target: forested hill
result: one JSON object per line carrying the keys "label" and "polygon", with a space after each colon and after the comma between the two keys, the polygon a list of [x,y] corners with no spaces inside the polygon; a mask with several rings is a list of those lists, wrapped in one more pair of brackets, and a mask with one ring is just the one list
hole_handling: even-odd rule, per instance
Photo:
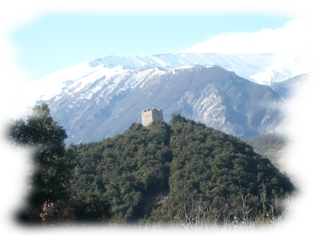
{"label": "forested hill", "polygon": [[286,172],[293,184],[302,189],[307,190],[314,194],[314,147],[314,132],[304,132],[301,131],[297,132],[288,132],[271,134],[260,136],[255,136],[245,140],[245,142],[254,147],[254,150],[261,155],[268,158],[282,172]]}
{"label": "forested hill", "polygon": [[26,121],[10,117],[6,108],[7,102],[0,97],[0,234],[47,235],[99,235],[140,235],[164,234],[179,235],[228,234],[232,235],[253,234],[291,234],[310,235],[314,234],[314,198],[308,193],[295,188],[286,175],[279,172],[267,158],[263,158],[254,152],[252,147],[237,138],[174,114],[169,124],[162,122],[155,122],[147,128],[137,123],[132,124],[130,128],[122,134],[94,143],[75,145],[66,148],[64,141],[67,136],[66,131],[53,120],[48,105],[35,106]]}
{"label": "forested hill", "polygon": [[179,115],[173,115],[169,125],[163,122],[155,122],[147,128],[135,122],[123,133],[112,138],[106,138],[99,142],[89,143],[69,146],[67,150],[74,158],[72,180],[72,195],[74,199],[75,216],[77,220],[91,219],[100,221],[104,220],[114,222],[167,223],[206,223],[217,222],[270,221],[281,215],[280,200],[290,195],[295,189],[290,180],[271,164],[267,158],[263,158],[254,152],[251,146],[246,144],[238,138],[207,127],[203,124],[188,120]]}

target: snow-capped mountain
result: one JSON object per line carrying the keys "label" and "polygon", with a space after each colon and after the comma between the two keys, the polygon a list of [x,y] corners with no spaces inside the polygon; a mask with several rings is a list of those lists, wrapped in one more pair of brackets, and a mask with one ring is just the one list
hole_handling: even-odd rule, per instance
{"label": "snow-capped mountain", "polygon": [[[69,91],[78,92],[83,90],[101,77],[106,77],[106,82],[112,86],[117,83],[120,76],[140,70],[151,69],[158,69],[158,73],[163,70],[167,70],[184,66],[202,65],[211,66],[219,66],[229,71],[233,71],[239,76],[247,79],[258,84],[269,85],[273,83],[283,81],[297,75],[309,72],[312,68],[308,62],[302,57],[292,54],[195,54],[188,54],[183,53],[179,54],[142,55],[136,56],[108,56],[83,63],[48,75],[31,84],[26,88],[27,92],[28,102],[32,103],[39,99],[49,99],[56,96],[61,96]],[[144,74],[141,78],[134,78],[126,83],[131,89],[139,85],[139,81],[146,82]],[[94,87],[96,90],[101,88]]]}
{"label": "snow-capped mountain", "polygon": [[140,114],[143,109],[152,108],[163,108],[165,117],[165,121],[169,121],[171,113],[178,113],[216,128],[243,138],[253,135],[269,133],[277,130],[284,117],[280,110],[281,102],[287,102],[287,96],[300,81],[297,76],[310,73],[313,69],[311,45],[314,37],[309,29],[313,23],[306,18],[289,21],[283,28],[271,29],[263,29],[257,32],[229,32],[212,36],[207,40],[174,54],[141,55],[133,56],[108,56],[96,59],[50,74],[15,92],[21,97],[21,102],[17,101],[18,109],[25,114],[24,110],[29,110],[35,103],[46,102],[50,105],[53,117],[67,130],[70,136],[68,142],[84,142],[99,139],[117,134],[129,127],[134,122],[140,122]]}
{"label": "snow-capped mountain", "polygon": [[143,109],[155,107],[163,109],[165,121],[169,121],[172,113],[179,113],[187,117],[240,137],[248,137],[253,135],[264,134],[275,131],[283,117],[280,111],[281,97],[268,86],[263,85],[285,80],[296,75],[308,72],[310,68],[298,57],[269,54],[183,54],[140,55],[136,56],[110,56],[90,61],[46,76],[29,85],[24,91],[23,100],[27,105],[32,106],[37,102],[48,102],[53,116],[68,132],[69,136],[68,142],[80,142],[93,141],[120,133],[126,129],[134,122],[141,122],[140,114]]}

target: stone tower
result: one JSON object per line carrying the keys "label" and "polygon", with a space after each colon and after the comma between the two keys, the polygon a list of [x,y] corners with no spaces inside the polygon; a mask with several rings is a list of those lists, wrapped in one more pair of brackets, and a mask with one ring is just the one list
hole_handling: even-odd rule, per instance
{"label": "stone tower", "polygon": [[142,125],[146,127],[149,126],[152,122],[156,120],[163,121],[163,111],[161,109],[157,109],[153,108],[154,109],[146,109],[142,111]]}

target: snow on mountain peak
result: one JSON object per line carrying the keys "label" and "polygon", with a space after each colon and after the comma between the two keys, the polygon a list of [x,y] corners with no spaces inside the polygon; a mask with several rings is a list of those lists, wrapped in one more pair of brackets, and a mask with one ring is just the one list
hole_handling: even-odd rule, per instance
{"label": "snow on mountain peak", "polygon": [[307,18],[299,18],[287,22],[284,27],[275,29],[264,28],[259,31],[250,33],[244,32],[233,32],[216,35],[211,37],[207,40],[184,50],[179,51],[179,53],[205,53],[242,54],[273,53],[278,54],[294,52],[295,53],[307,53],[310,47],[311,49],[314,37],[310,29],[312,26],[312,20]]}
{"label": "snow on mountain peak", "polygon": [[[83,91],[93,85],[93,89],[88,92],[96,92],[104,85],[109,92],[114,90],[117,85],[123,81],[126,87],[122,89],[133,89],[138,86],[142,86],[155,75],[171,70],[174,74],[177,69],[186,69],[192,66],[198,65],[207,66],[219,66],[229,71],[233,71],[239,76],[259,84],[268,85],[274,82],[282,81],[297,75],[310,72],[312,67],[308,59],[297,54],[293,53],[272,54],[268,53],[258,54],[222,54],[206,53],[202,54],[184,53],[179,53],[175,54],[142,55],[134,56],[108,56],[85,62],[80,64],[48,75],[38,80],[31,84],[25,89],[28,99],[24,101],[29,104],[33,103],[37,100],[47,100],[58,97],[66,93],[70,95],[76,92]],[[91,96],[85,92],[82,98],[87,99]],[[129,76],[131,72],[134,76]],[[102,82],[98,83],[101,78]]]}
{"label": "snow on mountain peak", "polygon": [[116,66],[112,68],[107,68],[100,64],[96,65],[95,63],[91,67],[89,63],[81,63],[81,64],[62,70],[56,72],[43,77],[40,79],[30,84],[23,89],[27,94],[27,99],[23,100],[27,103],[33,103],[37,100],[48,100],[61,94],[67,93],[70,94],[78,91],[87,87],[92,84],[101,77],[108,76],[110,77],[123,72],[127,70],[120,66]]}

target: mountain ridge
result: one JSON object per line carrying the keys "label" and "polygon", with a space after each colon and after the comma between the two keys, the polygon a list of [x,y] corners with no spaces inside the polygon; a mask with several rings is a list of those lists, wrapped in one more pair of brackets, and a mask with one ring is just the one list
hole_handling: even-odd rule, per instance
{"label": "mountain ridge", "polygon": [[[160,70],[156,68],[127,73],[113,78],[102,77],[77,92],[73,92],[77,88],[75,84],[63,95],[53,97],[47,100],[40,100],[48,103],[56,120],[69,131],[69,141],[79,142],[95,141],[108,136],[112,136],[124,130],[134,122],[140,123],[140,112],[147,107],[157,107],[163,109],[166,122],[173,113],[178,113],[215,128],[242,137],[266,133],[275,129],[283,118],[279,108],[282,99],[271,88],[251,82],[217,66],[198,66],[188,67],[167,71]],[[131,84],[135,81],[139,82],[135,87]],[[141,84],[137,76],[143,79]]]}
{"label": "mountain ridge", "polygon": [[53,96],[60,95],[64,87],[64,83],[69,84],[74,82],[87,83],[103,76],[111,77],[116,74],[121,74],[130,71],[136,71],[140,69],[157,68],[161,70],[168,70],[186,66],[202,65],[207,66],[219,66],[229,71],[233,71],[239,76],[259,84],[268,85],[277,82],[286,80],[294,76],[312,71],[312,67],[299,56],[295,54],[224,54],[206,53],[202,54],[184,53],[174,53],[172,54],[144,55],[132,56],[108,56],[92,60],[49,74],[22,88],[19,93],[24,94],[23,101],[26,105],[32,106],[38,99],[48,99]]}
{"label": "mountain ridge", "polygon": [[[250,81],[248,76],[269,76],[264,81],[276,74],[276,79],[281,79],[300,70],[304,71],[306,66],[288,66],[289,58],[282,61],[281,55],[267,54],[238,54],[234,55],[220,54],[183,54],[142,55],[136,56],[109,56],[83,63],[65,70],[55,72],[31,84],[23,91],[29,99],[22,100],[26,104],[31,106],[35,103],[47,102],[58,122],[62,124],[69,132],[69,142],[82,142],[98,140],[121,132],[133,122],[141,122],[140,114],[143,109],[155,107],[163,109],[166,122],[173,113],[177,113],[228,133],[244,138],[254,135],[265,134],[276,131],[284,117],[280,109],[282,98],[270,86]],[[235,68],[235,72],[222,66],[217,66],[218,61],[222,65],[228,62],[230,68]],[[241,71],[246,73],[245,77],[238,75]],[[299,65],[296,60],[294,65]]]}

